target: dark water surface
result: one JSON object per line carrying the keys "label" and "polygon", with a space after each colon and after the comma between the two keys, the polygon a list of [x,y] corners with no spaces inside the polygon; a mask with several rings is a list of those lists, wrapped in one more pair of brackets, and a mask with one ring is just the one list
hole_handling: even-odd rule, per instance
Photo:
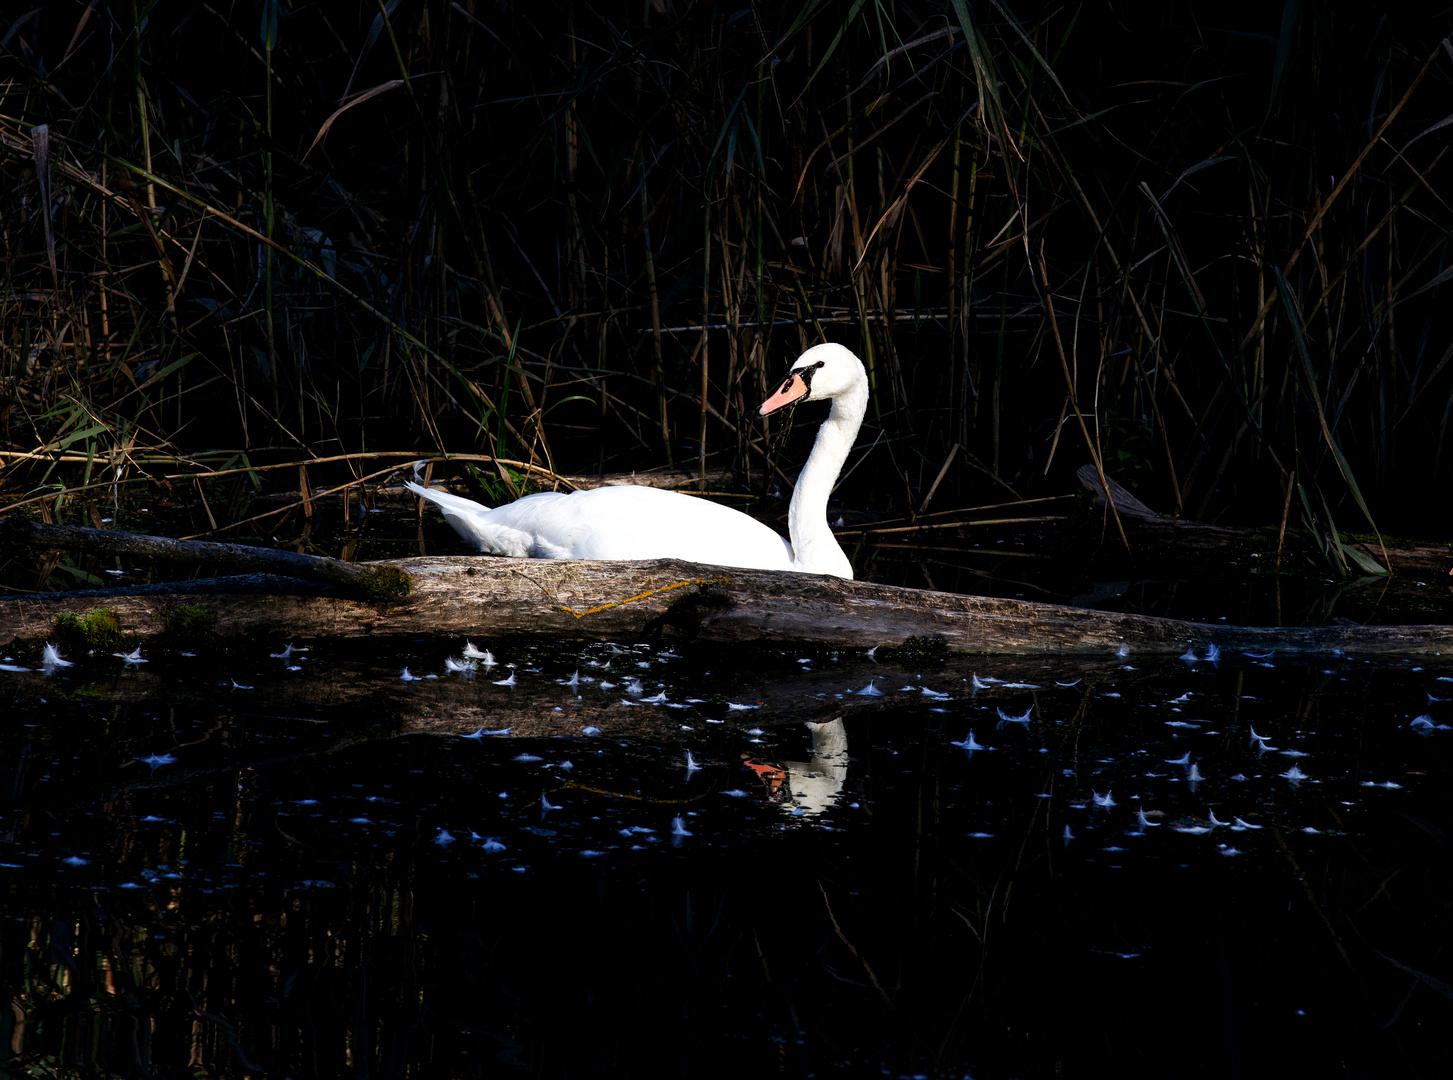
{"label": "dark water surface", "polygon": [[[1227,656],[1217,662],[959,660],[914,672],[857,656],[666,651],[639,646],[488,643],[499,665],[447,673],[463,641],[418,641],[386,648],[324,643],[285,660],[264,643],[194,658],[147,648],[145,665],[81,656],[72,668],[0,672],[4,809],[0,821],[0,1048],[12,1076],[440,1077],[451,1076],[1441,1076],[1453,1071],[1453,796],[1449,795],[1453,662]],[[35,670],[39,655],[13,655],[6,664]]]}

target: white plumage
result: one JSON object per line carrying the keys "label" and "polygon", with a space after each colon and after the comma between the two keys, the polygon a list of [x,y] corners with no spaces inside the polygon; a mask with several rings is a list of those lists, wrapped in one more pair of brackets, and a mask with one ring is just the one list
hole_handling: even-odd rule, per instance
{"label": "white plumage", "polygon": [[529,558],[620,559],[682,558],[721,565],[748,565],[766,569],[793,569],[790,544],[767,526],[738,511],[699,498],[646,486],[614,486],[568,493],[550,492],[535,494],[493,509],[462,497],[408,483],[409,490],[439,506],[445,518],[464,540],[487,554]]}
{"label": "white plumage", "polygon": [[484,553],[515,557],[626,560],[673,558],[723,566],[853,576],[850,563],[827,524],[827,501],[866,412],[868,389],[866,374],[856,355],[840,345],[826,344],[809,349],[795,362],[780,388],[760,408],[763,415],[797,400],[829,400],[832,406],[795,487],[789,510],[790,542],[762,523],[741,512],[692,496],[644,486],[615,486],[575,492],[534,494],[493,510],[471,500],[408,482],[407,489],[437,505],[458,535]]}

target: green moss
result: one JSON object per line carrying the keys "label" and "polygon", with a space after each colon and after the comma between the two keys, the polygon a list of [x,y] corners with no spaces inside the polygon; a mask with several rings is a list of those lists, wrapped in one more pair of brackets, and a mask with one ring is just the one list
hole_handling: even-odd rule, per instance
{"label": "green moss", "polygon": [[413,590],[413,579],[407,572],[396,566],[388,565],[380,565],[367,568],[362,581],[362,588],[366,598],[375,603],[386,603],[406,597]]}
{"label": "green moss", "polygon": [[166,609],[162,614],[166,635],[176,644],[197,644],[211,637],[216,623],[216,614],[209,608],[201,604],[182,604]]}
{"label": "green moss", "polygon": [[121,644],[123,632],[120,620],[114,611],[102,608],[93,610],[80,615],[65,613],[58,618],[56,630],[59,645],[63,648],[95,650],[113,650]]}

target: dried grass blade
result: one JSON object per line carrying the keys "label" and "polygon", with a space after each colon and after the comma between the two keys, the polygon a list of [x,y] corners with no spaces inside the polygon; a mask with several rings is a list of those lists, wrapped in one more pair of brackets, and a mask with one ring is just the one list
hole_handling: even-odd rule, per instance
{"label": "dried grass blade", "polygon": [[1348,489],[1377,538],[1384,560],[1385,572],[1390,572],[1391,564],[1381,535],[1349,465],[1329,427],[1306,340],[1304,328],[1295,300],[1282,273],[1276,269],[1275,276],[1277,292],[1281,297],[1293,334],[1309,393],[1312,399],[1321,431]]}
{"label": "dried grass blade", "polygon": [[384,93],[405,84],[405,80],[399,78],[380,84],[361,92],[344,103],[326,119],[300,160],[305,160],[313,148],[323,139],[334,122],[345,112],[352,108]]}
{"label": "dried grass blade", "polygon": [[66,63],[72,54],[86,26],[99,4],[100,0],[90,0],[87,7],[80,17],[64,54],[59,62],[51,70],[49,74],[53,78],[56,70]]}
{"label": "dried grass blade", "polygon": [[58,271],[52,215],[51,180],[50,175],[50,134],[48,125],[42,123],[32,128],[31,134],[33,154],[41,200],[41,210],[47,254],[54,287],[59,291]]}
{"label": "dried grass blade", "polygon": [[382,6],[381,14],[375,15],[364,43],[346,86],[343,97],[347,99],[353,81],[362,65],[371,51],[384,27],[386,18],[391,18],[402,0],[390,0],[387,4]]}

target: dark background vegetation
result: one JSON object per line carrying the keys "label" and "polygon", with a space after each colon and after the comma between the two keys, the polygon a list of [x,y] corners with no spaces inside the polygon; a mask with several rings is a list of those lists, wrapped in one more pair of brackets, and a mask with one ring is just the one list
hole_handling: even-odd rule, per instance
{"label": "dark background vegetation", "polygon": [[[393,0],[380,4],[268,0],[49,0],[0,24],[0,325],[0,426],[6,495],[383,451],[487,453],[569,474],[659,466],[730,467],[753,484],[794,476],[810,423],[780,445],[751,408],[800,349],[826,338],[855,348],[871,369],[875,405],[859,444],[869,460],[842,491],[848,503],[900,508],[920,498],[948,459],[940,506],[1069,490],[1074,469],[1093,458],[1158,510],[1205,520],[1292,524],[1322,538],[1355,529],[1432,535],[1448,527],[1453,320],[1448,316],[1450,193],[1440,170],[1453,134],[1451,15],[1403,4],[885,2],[816,0],[778,6],[656,0],[633,5]],[[379,466],[355,457],[343,479]]]}

